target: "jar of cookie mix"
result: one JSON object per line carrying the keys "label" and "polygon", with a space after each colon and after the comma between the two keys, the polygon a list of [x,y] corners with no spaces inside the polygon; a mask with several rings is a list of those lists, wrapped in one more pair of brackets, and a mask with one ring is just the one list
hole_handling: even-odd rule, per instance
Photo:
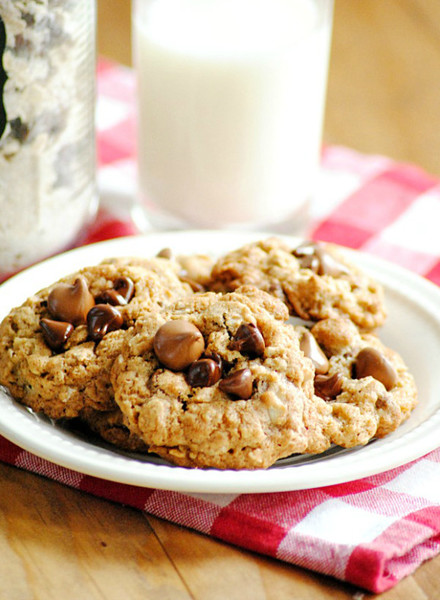
{"label": "jar of cookie mix", "polygon": [[96,209],[94,112],[95,104],[95,59],[96,19],[95,0],[0,0],[0,277],[6,275],[72,245]]}

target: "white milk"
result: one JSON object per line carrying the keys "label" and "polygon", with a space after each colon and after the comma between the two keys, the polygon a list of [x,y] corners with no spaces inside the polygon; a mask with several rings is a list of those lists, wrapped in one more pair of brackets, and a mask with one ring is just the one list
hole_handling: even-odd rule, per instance
{"label": "white milk", "polygon": [[139,130],[138,141],[140,185],[142,200],[151,216],[174,218],[186,225],[208,227],[262,225],[287,219],[304,206],[311,192],[319,155],[330,37],[331,3],[324,0],[326,11],[318,10],[313,0],[152,0],[138,4],[135,22],[135,56],[138,73],[139,97]]}

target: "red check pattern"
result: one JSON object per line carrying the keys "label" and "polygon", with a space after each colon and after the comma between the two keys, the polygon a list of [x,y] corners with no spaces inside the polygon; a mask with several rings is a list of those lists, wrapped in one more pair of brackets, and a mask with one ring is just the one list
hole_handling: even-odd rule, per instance
{"label": "red check pattern", "polygon": [[[263,494],[189,494],[142,488],[105,481],[63,468],[32,455],[0,437],[0,460],[100,497],[128,505],[235,545],[344,580],[376,593],[389,589],[424,561],[440,552],[440,449],[418,460],[382,474],[345,484],[294,492]],[[437,233],[440,216],[440,181],[411,165],[398,164],[383,156],[365,156],[343,147],[326,147],[322,157],[322,170],[312,214],[310,236],[372,253],[404,266],[440,284],[440,238]],[[98,125],[99,176],[102,204],[98,218],[81,243],[85,243],[136,233],[127,211],[134,189],[135,172],[134,113],[134,81],[131,71],[103,61],[99,64],[97,121]]]}

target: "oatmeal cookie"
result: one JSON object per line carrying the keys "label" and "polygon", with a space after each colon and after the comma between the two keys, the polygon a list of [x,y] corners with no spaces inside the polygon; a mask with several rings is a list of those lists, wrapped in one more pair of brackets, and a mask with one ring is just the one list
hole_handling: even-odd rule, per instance
{"label": "oatmeal cookie", "polygon": [[323,434],[331,411],[327,402],[313,395],[314,366],[299,348],[299,335],[293,327],[282,321],[288,317],[286,305],[264,292],[248,287],[223,295],[209,292],[178,301],[167,311],[157,312],[137,321],[125,346],[113,366],[111,378],[117,402],[131,431],[144,440],[149,450],[180,466],[193,467],[213,467],[221,469],[251,469],[268,467],[278,459],[294,453],[312,453],[324,451],[330,444]]}
{"label": "oatmeal cookie", "polygon": [[296,327],[301,337],[300,345],[307,355],[312,358],[316,368],[315,381],[315,393],[327,402],[331,410],[331,415],[326,432],[331,442],[342,447],[351,447],[365,444],[373,438],[382,438],[396,429],[403,421],[407,419],[417,403],[417,391],[414,379],[404,362],[397,352],[385,346],[376,335],[369,333],[361,333],[349,319],[327,319],[317,323],[309,330],[302,327]]}
{"label": "oatmeal cookie", "polygon": [[207,290],[211,277],[211,273],[214,263],[214,259],[208,255],[202,254],[196,254],[194,255],[177,255],[175,259],[181,268],[181,275],[186,281],[193,282],[202,289]]}
{"label": "oatmeal cookie", "polygon": [[175,260],[161,256],[151,257],[133,257],[127,256],[125,257],[114,257],[105,259],[101,264],[112,264],[121,267],[126,266],[143,268],[156,275],[166,290],[169,289],[170,293],[159,299],[162,306],[168,304],[176,299],[175,290],[179,289],[179,297],[183,292],[189,295],[194,291],[190,281],[185,280],[186,273],[182,272],[182,266]]}
{"label": "oatmeal cookie", "polygon": [[98,411],[92,408],[85,408],[80,415],[80,422],[90,431],[97,435],[106,442],[117,448],[125,451],[146,453],[147,449],[145,443],[137,436],[131,432],[124,422],[123,415],[116,404],[113,409],[108,411]]}
{"label": "oatmeal cookie", "polygon": [[214,260],[210,257],[204,254],[184,255],[173,255],[172,250],[168,248],[163,248],[156,257],[121,257],[109,259],[105,261],[116,264],[127,264],[143,266],[157,273],[166,282],[167,278],[173,279],[177,276],[181,282],[186,284],[195,292],[205,291],[209,283]]}
{"label": "oatmeal cookie", "polygon": [[21,306],[12,310],[0,325],[0,383],[8,388],[14,398],[38,412],[42,412],[54,419],[76,417],[84,407],[89,406],[97,410],[110,410],[113,406],[109,375],[111,364],[120,351],[126,329],[131,326],[142,311],[156,310],[184,295],[191,293],[189,286],[181,283],[177,277],[165,284],[154,272],[138,266],[103,264],[85,268],[62,279],[31,297]]}
{"label": "oatmeal cookie", "polygon": [[291,314],[306,320],[319,320],[331,317],[347,316],[362,329],[372,330],[383,324],[386,314],[382,287],[356,267],[348,262],[335,246],[307,242],[294,249],[278,238],[270,238],[265,240],[249,244],[220,258],[213,267],[211,281],[209,286],[213,291],[224,292],[232,291],[245,284],[253,285],[283,300],[288,306]]}

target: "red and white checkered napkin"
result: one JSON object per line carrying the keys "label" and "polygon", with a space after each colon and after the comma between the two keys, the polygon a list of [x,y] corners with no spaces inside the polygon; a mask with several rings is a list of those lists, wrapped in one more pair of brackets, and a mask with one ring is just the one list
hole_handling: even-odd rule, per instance
{"label": "red and white checkered napkin", "polygon": [[[135,487],[102,480],[68,470],[34,456],[0,437],[0,460],[48,477],[78,489],[131,506],[239,546],[336,577],[377,593],[390,588],[424,561],[440,552],[440,449],[414,462],[379,475],[349,483],[316,489],[281,493],[230,495],[188,494]],[[322,168],[310,236],[370,252],[400,264],[440,284],[440,237],[437,232],[440,219],[440,181],[409,165],[398,164],[384,157],[368,157],[341,147],[327,147],[323,154]],[[98,89],[98,139],[100,162],[99,178],[104,205],[85,242],[134,233],[136,229],[123,210],[134,189],[134,128],[133,101],[134,83],[131,71],[103,62],[99,66]]]}

